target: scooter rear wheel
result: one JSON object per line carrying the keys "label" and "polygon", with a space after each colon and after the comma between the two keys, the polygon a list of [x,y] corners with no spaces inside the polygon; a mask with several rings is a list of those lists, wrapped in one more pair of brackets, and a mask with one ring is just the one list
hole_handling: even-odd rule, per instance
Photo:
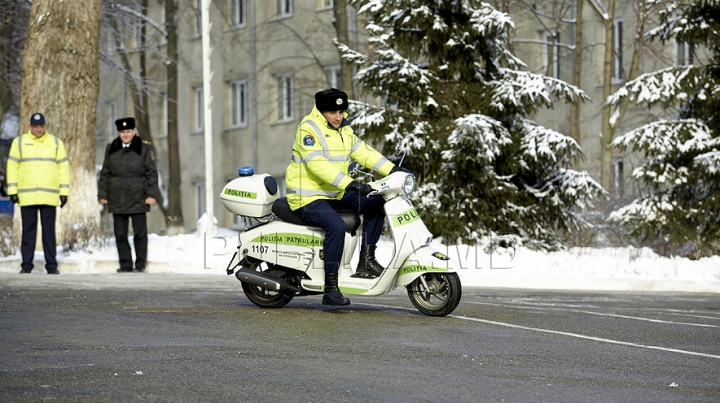
{"label": "scooter rear wheel", "polygon": [[[293,291],[286,290],[284,291],[273,291],[266,288],[241,281],[242,288],[246,296],[251,302],[260,307],[270,309],[277,308],[281,308],[292,300],[295,294]],[[260,262],[247,268],[262,272],[274,269],[275,265],[264,262]]]}
{"label": "scooter rear wheel", "polygon": [[408,296],[415,307],[421,312],[429,316],[445,316],[451,313],[458,305],[460,301],[462,292],[460,280],[456,273],[424,273],[407,286]]}

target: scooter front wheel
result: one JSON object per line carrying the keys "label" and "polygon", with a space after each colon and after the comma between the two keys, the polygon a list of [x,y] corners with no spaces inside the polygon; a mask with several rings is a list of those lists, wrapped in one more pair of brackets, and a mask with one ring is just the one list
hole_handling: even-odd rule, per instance
{"label": "scooter front wheel", "polygon": [[445,316],[451,313],[458,305],[460,301],[462,292],[460,280],[456,273],[425,273],[406,286],[409,298],[415,307],[421,312],[430,316]]}
{"label": "scooter front wheel", "polygon": [[[260,307],[270,309],[277,308],[281,308],[292,300],[295,294],[293,291],[286,290],[282,291],[275,291],[256,285],[241,281],[242,288],[246,296],[251,302]],[[275,265],[264,262],[258,262],[249,266],[250,269],[262,272],[273,270]]]}

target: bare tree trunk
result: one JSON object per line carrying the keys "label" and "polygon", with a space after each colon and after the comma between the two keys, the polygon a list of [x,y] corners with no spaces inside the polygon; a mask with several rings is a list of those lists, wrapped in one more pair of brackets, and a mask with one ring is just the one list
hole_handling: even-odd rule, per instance
{"label": "bare tree trunk", "polygon": [[[639,0],[637,6],[636,27],[633,45],[633,52],[630,67],[626,79],[628,81],[635,79],[638,75],[640,62],[640,57],[644,47],[645,41],[645,24],[647,17],[647,1]],[[629,105],[629,97],[623,97],[618,113],[618,117],[610,124],[614,133],[620,125],[627,110]]]}
{"label": "bare tree trunk", "polygon": [[[14,0],[0,0],[0,122],[2,122],[5,113],[10,112],[11,115],[18,115],[21,82],[20,77],[22,49],[26,32],[30,7],[29,3],[21,2]],[[6,166],[1,166],[0,171],[4,172]]]}
{"label": "bare tree trunk", "polygon": [[[99,89],[99,34],[102,2],[94,0],[78,0],[72,1],[47,0],[32,2],[29,22],[23,57],[20,123],[26,127],[33,112],[40,112],[45,115],[49,132],[64,140],[67,149],[71,174],[71,189],[68,203],[63,210],[58,210],[58,242],[69,242],[71,237],[84,236],[95,236],[99,228],[100,216],[97,201],[97,182],[95,164],[94,142],[96,111]],[[85,228],[82,233],[77,228]]]}
{"label": "bare tree trunk", "polygon": [[[349,36],[349,24],[347,14],[347,0],[334,0],[334,10],[335,26],[338,42],[351,46]],[[344,63],[341,57],[340,61],[342,82],[342,86],[346,92],[350,93],[352,98],[358,95],[354,93],[353,80],[353,73],[352,66]]]}
{"label": "bare tree trunk", "polygon": [[[583,22],[582,18],[583,6],[584,1],[578,1],[576,5],[575,40],[574,59],[573,75],[572,84],[581,89],[583,50],[582,36]],[[570,106],[570,136],[580,145],[580,134],[579,121],[580,107],[579,103],[572,103]],[[573,169],[577,168],[577,161],[573,161]]]}
{"label": "bare tree trunk", "polygon": [[[591,0],[590,4],[598,15],[605,28],[605,44],[603,60],[603,77],[602,81],[603,95],[603,102],[611,95],[612,87],[612,72],[614,37],[614,26],[615,0],[609,0],[607,12],[603,13]],[[600,182],[602,187],[607,190],[610,190],[612,184],[611,180],[612,174],[612,150],[610,145],[613,138],[613,130],[610,124],[611,110],[609,107],[603,107],[601,117],[601,136],[600,147],[601,153]]]}
{"label": "bare tree trunk", "polygon": [[[12,103],[12,96],[10,79],[11,63],[12,59],[11,44],[15,16],[7,11],[10,11],[6,9],[0,11],[0,122],[2,122],[3,116]],[[0,169],[4,170],[4,167]]]}
{"label": "bare tree trunk", "polygon": [[[146,63],[146,24],[142,23],[139,41],[139,68],[138,77],[140,81],[140,86],[134,90],[134,107],[138,130],[142,138],[152,143],[153,152],[155,147],[151,130],[148,111],[147,83],[146,76],[147,72]],[[142,13],[147,13],[148,0],[142,0],[140,9]],[[157,156],[157,152],[153,153]]]}
{"label": "bare tree trunk", "polygon": [[167,53],[168,63],[166,63],[168,108],[168,151],[169,173],[167,226],[169,235],[185,232],[181,201],[182,197],[180,190],[181,186],[178,129],[178,111],[177,107],[178,93],[178,64],[177,27],[178,14],[175,0],[165,0],[166,29],[167,33]]}
{"label": "bare tree trunk", "polygon": [[[613,108],[606,106],[602,108],[601,158],[601,172],[600,181],[602,186],[607,190],[611,190],[612,182],[612,150],[611,145],[615,131],[619,127],[628,107],[628,103],[625,99],[613,119]],[[605,27],[605,41],[603,83],[603,102],[612,94],[612,67],[614,52],[614,20],[616,0],[609,0],[607,13],[603,13],[592,0],[588,0],[590,4],[601,19]],[[639,1],[637,7],[636,29],[634,41],[633,53],[629,71],[624,78],[629,81],[637,77],[639,69],[640,55],[644,41],[644,25],[647,18],[646,9],[646,1]],[[622,65],[617,68],[622,69]]]}
{"label": "bare tree trunk", "polygon": [[[151,147],[155,156],[158,156],[157,147],[152,134],[150,122],[148,96],[149,87],[147,82],[146,53],[146,30],[147,24],[143,23],[139,40],[139,71],[137,75],[133,74],[131,62],[125,49],[119,43],[125,39],[118,36],[118,44],[117,48],[123,65],[126,80],[129,84],[133,95],[134,115],[138,133],[142,139],[151,143]],[[164,206],[163,195],[161,191],[158,195],[157,203],[168,223],[168,210]],[[141,8],[141,12],[146,13],[148,8],[148,0],[142,0]],[[116,31],[120,32],[119,27],[115,27]]]}

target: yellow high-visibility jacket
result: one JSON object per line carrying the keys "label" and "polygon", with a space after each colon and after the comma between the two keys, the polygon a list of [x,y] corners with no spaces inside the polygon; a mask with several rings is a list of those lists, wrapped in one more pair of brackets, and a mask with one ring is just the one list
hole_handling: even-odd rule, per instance
{"label": "yellow high-visibility jacket", "polygon": [[39,139],[29,131],[14,139],[11,145],[7,166],[7,175],[8,195],[18,195],[20,206],[40,205],[59,206],[59,196],[69,196],[70,178],[69,162],[63,141],[46,131]]}
{"label": "yellow high-visibility jacket", "polygon": [[296,210],[316,200],[323,199],[341,199],[347,186],[353,180],[348,174],[349,163],[354,160],[366,168],[371,169],[384,176],[389,174],[394,165],[381,154],[356,136],[345,118],[339,129],[332,128],[318,109],[314,107],[310,114],[306,115],[296,130],[291,161],[286,171],[286,189],[288,202],[291,209]]}

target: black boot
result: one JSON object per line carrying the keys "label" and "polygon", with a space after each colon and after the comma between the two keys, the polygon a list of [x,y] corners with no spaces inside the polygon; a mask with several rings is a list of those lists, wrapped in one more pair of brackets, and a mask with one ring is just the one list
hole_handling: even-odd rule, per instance
{"label": "black boot", "polygon": [[325,274],[325,284],[324,293],[322,301],[322,304],[327,305],[341,306],[350,304],[350,300],[344,297],[340,291],[338,285],[338,273],[333,273],[331,274]]}
{"label": "black boot", "polygon": [[380,276],[385,269],[376,261],[375,256],[376,245],[362,245],[360,251],[360,255],[357,269],[355,275],[356,277],[373,278]]}

